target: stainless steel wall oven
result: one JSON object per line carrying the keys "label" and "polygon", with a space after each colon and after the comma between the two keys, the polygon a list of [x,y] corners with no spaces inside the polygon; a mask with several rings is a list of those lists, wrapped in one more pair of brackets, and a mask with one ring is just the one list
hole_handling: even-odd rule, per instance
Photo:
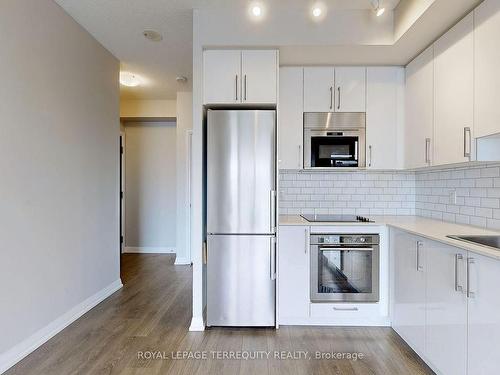
{"label": "stainless steel wall oven", "polygon": [[365,167],[365,113],[316,113],[310,112],[304,114],[304,168],[320,168]]}
{"label": "stainless steel wall oven", "polygon": [[311,270],[310,294],[311,302],[330,302],[334,301],[347,302],[377,302],[379,298],[379,235],[375,234],[312,234],[310,238]]}

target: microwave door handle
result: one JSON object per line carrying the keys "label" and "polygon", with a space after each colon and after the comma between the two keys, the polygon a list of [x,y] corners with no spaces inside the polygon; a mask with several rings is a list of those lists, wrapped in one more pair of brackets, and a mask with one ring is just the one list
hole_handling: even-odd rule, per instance
{"label": "microwave door handle", "polygon": [[358,160],[358,141],[355,141],[355,151],[354,158],[357,162]]}

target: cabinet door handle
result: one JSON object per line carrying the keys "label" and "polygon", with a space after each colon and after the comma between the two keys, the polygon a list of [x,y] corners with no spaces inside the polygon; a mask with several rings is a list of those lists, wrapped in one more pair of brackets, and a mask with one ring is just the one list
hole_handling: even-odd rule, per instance
{"label": "cabinet door handle", "polygon": [[333,108],[333,88],[331,85],[330,90],[330,110],[334,109]]}
{"label": "cabinet door handle", "polygon": [[333,310],[336,311],[357,311],[360,310],[356,307],[348,307],[344,308],[340,307],[333,307]]}
{"label": "cabinet door handle", "polygon": [[298,162],[298,168],[301,169],[302,167],[302,145],[298,145],[298,155],[299,153]]}
{"label": "cabinet door handle", "polygon": [[341,102],[341,90],[340,86],[337,87],[338,95],[338,101],[337,110],[340,110]]}
{"label": "cabinet door handle", "polygon": [[475,298],[475,294],[476,292],[472,290],[471,281],[471,269],[472,269],[471,265],[475,264],[475,259],[473,258],[468,258],[467,261],[467,297],[470,298]]}
{"label": "cabinet door handle", "polygon": [[235,100],[238,101],[238,74],[236,74],[235,77]]}
{"label": "cabinet door handle", "polygon": [[369,145],[369,167],[373,166],[372,165],[372,145]]}
{"label": "cabinet door handle", "polygon": [[464,157],[469,158],[469,162],[471,158],[471,142],[472,144],[471,128],[469,127],[464,127]]}
{"label": "cabinet door handle", "polygon": [[304,229],[305,233],[305,254],[307,254],[308,249],[310,245],[309,244],[309,236],[308,229],[306,228]]}
{"label": "cabinet door handle", "polygon": [[248,100],[247,99],[247,76],[245,73],[244,78],[244,101]]}
{"label": "cabinet door handle", "polygon": [[423,242],[421,241],[417,241],[416,244],[416,267],[417,271],[423,271],[424,267],[420,264],[421,259],[420,250],[423,245]]}
{"label": "cabinet door handle", "polygon": [[463,258],[462,254],[456,254],[455,257],[455,291],[460,292],[464,291],[463,290],[463,286],[459,284],[459,261],[463,260]]}
{"label": "cabinet door handle", "polygon": [[425,141],[425,163],[430,164],[431,160],[430,159],[430,150],[431,138],[426,138]]}

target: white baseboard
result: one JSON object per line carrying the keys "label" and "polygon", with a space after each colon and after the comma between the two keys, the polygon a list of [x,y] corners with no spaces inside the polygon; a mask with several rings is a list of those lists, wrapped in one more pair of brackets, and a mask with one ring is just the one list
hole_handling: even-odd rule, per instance
{"label": "white baseboard", "polygon": [[204,331],[205,329],[205,325],[202,317],[193,317],[191,323],[190,328],[189,326],[189,331]]}
{"label": "white baseboard", "polygon": [[88,298],[59,317],[23,341],[7,351],[0,354],[0,374],[6,371],[50,339],[72,323],[83,315],[122,287],[122,281],[118,279],[110,285]]}
{"label": "white baseboard", "polygon": [[174,264],[177,265],[189,265],[191,264],[191,260],[187,259],[188,258],[178,257],[176,255],[176,258]]}
{"label": "white baseboard", "polygon": [[176,251],[175,247],[124,247],[123,253],[169,253],[167,254],[175,253]]}

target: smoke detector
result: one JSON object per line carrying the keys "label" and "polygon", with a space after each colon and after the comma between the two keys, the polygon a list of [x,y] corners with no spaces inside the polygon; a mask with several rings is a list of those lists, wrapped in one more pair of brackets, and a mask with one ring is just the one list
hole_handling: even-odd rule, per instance
{"label": "smoke detector", "polygon": [[162,40],[163,39],[162,35],[158,32],[153,30],[146,30],[144,31],[143,32],[143,36],[147,39],[154,42],[158,42]]}
{"label": "smoke detector", "polygon": [[188,80],[188,78],[184,76],[177,76],[176,79],[177,82],[180,83],[186,83]]}

